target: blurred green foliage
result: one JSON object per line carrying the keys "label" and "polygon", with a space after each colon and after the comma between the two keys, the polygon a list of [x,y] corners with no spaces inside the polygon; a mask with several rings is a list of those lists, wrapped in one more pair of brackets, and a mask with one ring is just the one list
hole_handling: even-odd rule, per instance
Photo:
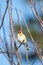
{"label": "blurred green foliage", "polygon": [[[39,48],[43,49],[43,36],[41,35],[42,34],[34,30],[33,30],[31,31],[30,31],[35,41],[38,42]],[[27,30],[25,26],[23,26],[22,29],[23,33],[25,34],[27,38],[31,38],[30,37]],[[20,26],[19,25],[15,25],[14,28],[17,33],[20,28]]]}

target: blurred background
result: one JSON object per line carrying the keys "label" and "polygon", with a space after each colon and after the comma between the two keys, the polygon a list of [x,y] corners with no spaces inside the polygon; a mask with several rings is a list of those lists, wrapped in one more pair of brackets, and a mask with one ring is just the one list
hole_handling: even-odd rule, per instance
{"label": "blurred background", "polygon": [[[12,17],[13,17],[13,21],[14,21],[14,32],[16,36],[19,29],[20,28],[18,23],[18,17],[17,17],[17,14],[15,10],[15,6],[18,9],[19,17],[20,18],[20,24],[21,24],[23,32],[26,36],[27,37],[27,43],[28,43],[28,45],[33,46],[34,47],[34,45],[32,43],[31,39],[26,28],[25,25],[19,12],[20,9],[23,12],[24,18],[25,18],[26,22],[35,41],[38,42],[38,48],[42,49],[42,52],[43,52],[43,32],[41,31],[40,27],[37,21],[37,19],[35,18],[35,16],[34,16],[32,11],[28,3],[27,0],[12,0]],[[0,30],[0,35],[3,39],[4,40],[3,27],[4,27],[5,30],[5,34],[6,34],[6,39],[9,45],[10,44],[10,42],[8,42],[11,39],[9,38],[9,33],[10,33],[10,26],[9,25],[10,22],[9,22],[9,14],[8,14],[8,10],[6,14],[5,19],[4,19],[4,24],[3,24],[3,27],[1,28],[1,30]],[[6,0],[0,0],[0,24],[1,24],[2,18],[6,7]],[[38,14],[42,19],[43,20],[43,15],[40,8],[40,9],[39,0],[35,0],[36,1],[36,7]],[[35,58],[36,58],[37,60],[35,61],[36,63],[33,64],[36,65],[37,62],[37,65],[42,65],[39,59],[35,57],[32,57],[29,59],[31,61],[31,65],[32,65],[33,60],[35,60]],[[0,60],[1,65],[3,64],[3,62],[6,63],[4,64],[5,65],[5,64],[8,65],[9,63],[8,64],[5,61],[1,62],[3,58],[6,58],[4,57],[2,58],[2,55],[0,55],[0,58],[1,60]],[[33,54],[34,55],[35,50],[30,49],[29,53],[31,55]],[[22,47],[24,49],[25,49],[24,46],[21,46],[21,48],[19,49],[22,54],[22,51],[23,51],[24,54],[26,53],[23,50],[21,50]],[[26,61],[23,55],[23,57],[24,59],[23,59],[24,64],[26,63]],[[41,0],[41,5],[43,7],[43,0]],[[0,40],[0,47],[1,47],[1,40]],[[6,61],[8,61],[5,59]],[[31,53],[33,53],[31,54]],[[43,30],[43,29],[42,29]],[[42,54],[43,54],[43,53]],[[2,59],[1,59],[2,58]],[[27,64],[26,65],[27,65]]]}

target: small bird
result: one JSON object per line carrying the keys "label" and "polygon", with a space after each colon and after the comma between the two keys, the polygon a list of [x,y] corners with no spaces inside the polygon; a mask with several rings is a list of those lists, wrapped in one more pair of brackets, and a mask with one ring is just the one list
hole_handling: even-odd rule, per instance
{"label": "small bird", "polygon": [[26,37],[22,32],[20,29],[18,32],[17,38],[20,43],[24,45],[27,50],[28,50],[28,45],[26,43]]}

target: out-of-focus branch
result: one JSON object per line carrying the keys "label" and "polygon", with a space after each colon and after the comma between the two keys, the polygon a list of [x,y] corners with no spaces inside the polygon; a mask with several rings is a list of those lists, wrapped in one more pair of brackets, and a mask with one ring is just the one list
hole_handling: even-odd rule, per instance
{"label": "out-of-focus branch", "polygon": [[[23,16],[23,14],[20,9],[20,13],[22,17],[22,19],[23,19],[28,32],[30,36],[32,41],[34,44],[35,50],[37,53],[39,57],[41,62],[43,61],[41,57],[40,59],[41,56],[39,50],[36,46],[36,43],[33,38],[29,29],[28,25],[27,25],[25,20]],[[43,65],[43,63],[41,64]]]}
{"label": "out-of-focus branch", "polygon": [[42,28],[43,26],[43,22],[41,18],[38,14],[35,6],[35,2],[31,1],[33,0],[28,0],[28,2],[29,2],[31,6],[30,7],[34,15],[38,21],[41,26]]}
{"label": "out-of-focus branch", "polygon": [[1,36],[0,35],[0,40],[1,40],[4,48],[6,49],[5,43]]}
{"label": "out-of-focus branch", "polygon": [[[39,53],[37,53],[37,57],[38,57],[42,64],[43,65],[43,58],[41,50],[42,51],[40,48],[37,52]],[[35,63],[35,59],[32,64],[33,65]]]}
{"label": "out-of-focus branch", "polygon": [[13,51],[12,39],[14,42],[13,34],[14,36],[13,24],[12,13],[12,0],[10,0],[10,9],[8,8],[9,17],[10,21],[10,41],[11,51],[13,52],[10,56],[11,60],[11,64],[14,65],[16,65],[14,61],[13,60],[13,54],[17,55],[16,54],[15,50],[14,52],[15,48]]}
{"label": "out-of-focus branch", "polygon": [[[21,15],[26,27],[29,34],[32,40],[33,43],[34,41],[34,39],[33,38],[27,25],[22,12],[20,11],[22,10],[19,10],[20,14]],[[27,52],[26,57],[27,61],[29,65],[30,65],[28,58],[28,54]]]}
{"label": "out-of-focus branch", "polygon": [[[9,56],[8,52],[8,48],[6,38],[4,26],[3,26],[3,30],[4,38],[4,42],[1,36],[0,37],[1,40],[4,48],[5,50],[6,52],[7,50],[7,55]],[[7,11],[8,5],[9,0],[6,0],[7,4],[4,15],[3,16],[2,23],[1,27],[2,26],[4,21],[4,17],[5,17]]]}
{"label": "out-of-focus branch", "polygon": [[8,43],[6,39],[6,35],[4,25],[3,27],[3,33],[4,37],[3,35],[4,39],[6,48],[6,50],[8,57],[10,57],[9,52]]}
{"label": "out-of-focus branch", "polygon": [[8,8],[9,0],[7,0],[7,5],[3,16],[2,21],[0,25],[0,30],[3,25],[5,16]]}
{"label": "out-of-focus branch", "polygon": [[[43,14],[43,7],[41,5],[41,0],[39,0],[39,3],[42,14]],[[43,2],[43,1],[42,0],[42,2]]]}
{"label": "out-of-focus branch", "polygon": [[32,36],[29,28],[24,18],[23,14],[21,10],[19,10],[20,14],[21,15],[26,27],[29,34],[31,38],[32,42],[34,42],[34,40]]}
{"label": "out-of-focus branch", "polygon": [[[0,54],[3,54],[10,64],[11,65],[12,65],[10,60],[8,60],[10,59],[6,57],[8,56],[4,55],[8,53],[4,51],[2,51],[1,47],[0,49]],[[12,54],[11,52],[10,54]],[[16,64],[15,63],[15,65],[16,65]]]}
{"label": "out-of-focus branch", "polygon": [[[3,39],[1,37],[0,35],[0,39],[2,42],[3,43],[4,43],[3,45],[5,49],[6,47],[4,42]],[[21,48],[22,42],[17,48],[16,50],[20,49],[19,48],[20,46]],[[12,51],[13,52],[9,52],[9,54],[16,54],[16,53]],[[34,48],[30,46],[28,47],[34,50]],[[6,53],[8,52],[4,51],[1,53],[5,53],[8,54]]]}
{"label": "out-of-focus branch", "polygon": [[17,8],[15,8],[18,19],[18,23],[20,26],[20,30],[22,30],[22,28],[20,22],[19,16]]}
{"label": "out-of-focus branch", "polygon": [[[37,11],[35,7],[35,1],[34,4],[32,0],[28,0],[29,4],[30,2],[31,8],[31,9],[34,15],[39,22],[39,26],[40,24],[42,28],[43,26],[43,22],[39,15],[38,15]],[[41,61],[43,61],[41,57],[42,55],[41,56],[38,48],[37,51],[37,52],[40,60],[42,64],[43,65],[43,62]],[[43,33],[42,29],[41,30]],[[33,4],[33,5],[32,6],[32,4]]]}
{"label": "out-of-focus branch", "polygon": [[[12,29],[13,31],[13,27],[12,23],[13,25],[12,18],[12,0],[10,0],[10,10],[8,7],[8,11],[10,20],[10,45],[11,51],[12,53],[13,46],[12,46],[13,34]],[[15,62],[13,60],[13,54],[11,55],[10,53],[10,58],[9,59],[11,60],[11,64],[14,65],[15,65]]]}
{"label": "out-of-focus branch", "polygon": [[2,19],[1,12],[1,3],[0,6],[0,19]]}
{"label": "out-of-focus branch", "polygon": [[[6,46],[6,41],[5,43],[0,35],[0,39],[2,42],[3,46],[5,50],[6,51],[2,51],[1,47],[0,50],[0,54],[3,54],[10,64],[12,65],[10,60],[9,59],[9,55],[15,54],[13,52],[9,52],[8,49],[7,44]],[[6,55],[7,53],[7,57]],[[5,34],[5,33],[4,32],[4,34]]]}
{"label": "out-of-focus branch", "polygon": [[15,40],[14,33],[13,24],[12,15],[9,7],[8,11],[9,13],[10,23],[11,31],[12,39],[14,42],[14,49],[16,53],[16,55],[19,65],[20,65],[19,61],[20,63],[20,60],[18,60],[18,52],[16,42],[16,38]]}
{"label": "out-of-focus branch", "polygon": [[[21,13],[23,19],[27,29],[33,42],[34,42],[33,38],[27,25],[22,13],[21,12],[20,10],[20,14]],[[21,28],[22,28],[20,24],[19,15],[16,7],[15,9],[17,13],[18,18],[18,22]],[[23,44],[21,43],[19,47],[18,48]]]}
{"label": "out-of-focus branch", "polygon": [[[10,46],[12,52],[12,36],[11,25],[11,21],[10,24]],[[12,0],[10,0],[10,6],[11,16],[12,14]],[[9,15],[9,17],[10,17],[10,16]]]}

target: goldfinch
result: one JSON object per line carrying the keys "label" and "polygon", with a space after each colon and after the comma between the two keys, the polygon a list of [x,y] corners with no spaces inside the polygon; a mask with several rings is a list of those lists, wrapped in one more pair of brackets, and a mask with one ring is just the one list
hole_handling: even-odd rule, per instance
{"label": "goldfinch", "polygon": [[28,45],[26,43],[26,36],[21,32],[23,31],[19,30],[17,36],[18,41],[25,46],[26,49],[28,49]]}

